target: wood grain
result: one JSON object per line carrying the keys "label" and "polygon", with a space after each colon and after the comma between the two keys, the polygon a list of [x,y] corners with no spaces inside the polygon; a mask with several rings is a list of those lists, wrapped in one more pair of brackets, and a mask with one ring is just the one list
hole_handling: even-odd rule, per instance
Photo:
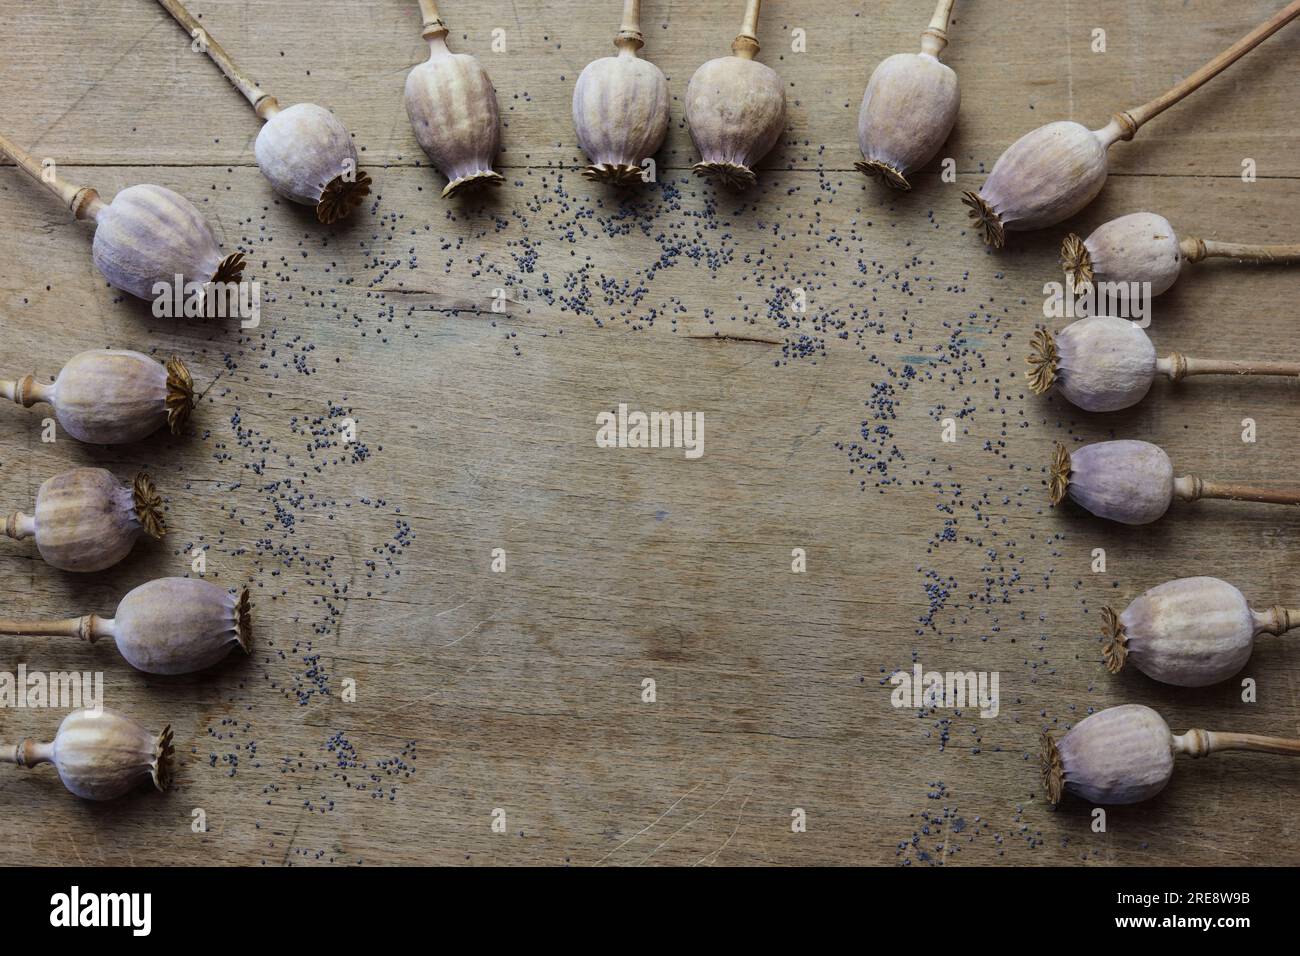
{"label": "wood grain", "polygon": [[[132,182],[158,182],[197,201],[227,251],[244,250],[265,297],[260,328],[153,318],[148,307],[108,288],[90,263],[90,232],[10,166],[0,168],[0,314],[7,340],[0,374],[52,376],[75,351],[112,345],[185,357],[203,393],[191,434],[113,450],[39,440],[42,409],[0,408],[0,507],[28,509],[42,479],[88,461],[125,475],[147,465],[166,498],[171,535],[107,572],[78,578],[43,566],[30,542],[0,541],[6,614],[108,613],[131,586],[188,570],[200,546],[212,581],[253,587],[257,650],[204,675],[160,680],[126,670],[108,647],[3,637],[5,668],[104,670],[108,705],[177,732],[177,790],[93,806],[64,793],[50,767],[0,772],[0,863],[1081,864],[1300,863],[1300,833],[1286,797],[1300,789],[1300,764],[1249,753],[1178,762],[1171,787],[1146,806],[1113,809],[1100,835],[1079,800],[1051,812],[1037,783],[1037,737],[1114,703],[1150,703],[1175,728],[1300,735],[1300,661],[1291,638],[1263,638],[1244,674],[1258,681],[1258,703],[1244,704],[1236,682],[1189,693],[1100,666],[1100,609],[1172,577],[1211,573],[1236,583],[1256,607],[1297,601],[1300,517],[1293,509],[1222,502],[1179,503],[1161,524],[1129,530],[1048,505],[1045,478],[1053,440],[1135,437],[1162,443],[1181,470],[1226,480],[1290,478],[1300,420],[1300,384],[1288,381],[1161,381],[1135,410],[1098,417],[1028,393],[1023,361],[1063,235],[1142,208],[1162,213],[1187,235],[1251,243],[1295,241],[1300,169],[1293,119],[1300,31],[1291,27],[1117,150],[1107,190],[1079,219],[991,254],[976,240],[959,199],[1021,132],[1058,117],[1101,125],[1114,110],[1143,102],[1271,15],[1277,3],[1025,3],[1013,18],[1000,5],[958,1],[946,57],[963,84],[953,184],[927,170],[911,195],[888,194],[853,171],[857,107],[870,69],[886,54],[916,48],[932,3],[768,2],[759,23],[760,57],[789,80],[790,131],[743,200],[696,181],[679,99],[695,66],[728,50],[743,5],[644,4],[645,54],[668,73],[675,110],[657,185],[628,199],[581,179],[569,113],[572,85],[586,61],[612,52],[620,4],[445,2],[451,44],[485,60],[503,110],[506,184],[487,200],[445,203],[401,106],[404,73],[423,57],[416,3],[195,0],[190,7],[257,83],[282,101],[329,105],[355,135],[376,191],[351,222],[327,228],[272,193],[252,161],[258,123],[237,93],[154,2],[0,4],[0,110],[8,135],[107,197]],[[1295,271],[1209,261],[1157,301],[1156,348],[1212,358],[1294,358]],[[927,669],[997,671],[999,716],[892,708],[888,674],[919,661]],[[596,416],[624,402],[634,409],[703,412],[706,453],[596,447]],[[1,710],[0,741],[53,734],[61,710]],[[807,30],[809,53],[788,53],[792,29]],[[1090,53],[1093,28],[1106,29],[1108,53]],[[806,549],[808,573],[790,573],[793,548]],[[939,440],[947,417],[960,425],[955,445]],[[492,29],[505,29],[507,53],[490,52]],[[1107,549],[1107,573],[1089,570],[1097,547]],[[1258,163],[1258,182],[1240,180],[1245,157]],[[358,444],[343,443],[342,419],[355,420]],[[204,809],[209,832],[191,832],[193,809]],[[506,573],[490,571],[494,548],[506,549]],[[1259,441],[1240,441],[1249,416]]]}

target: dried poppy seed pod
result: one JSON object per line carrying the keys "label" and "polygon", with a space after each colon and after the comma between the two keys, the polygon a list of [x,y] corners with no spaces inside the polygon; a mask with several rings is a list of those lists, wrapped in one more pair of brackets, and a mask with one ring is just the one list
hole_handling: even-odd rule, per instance
{"label": "dried poppy seed pod", "polygon": [[1078,723],[1058,741],[1043,733],[1043,778],[1050,802],[1057,805],[1066,790],[1088,801],[1100,804],[1132,804],[1154,797],[1166,786],[1173,772],[1172,734],[1163,718],[1151,708],[1140,705],[1121,705],[1096,712]]}
{"label": "dried poppy seed pod", "polygon": [[1103,608],[1105,642],[1102,655],[1108,672],[1118,674],[1129,661],[1146,675],[1164,683],[1187,687],[1203,687],[1228,679],[1240,671],[1250,657],[1256,636],[1262,633],[1278,635],[1300,624],[1300,612],[1276,605],[1263,612],[1251,609],[1241,591],[1227,582],[1211,577],[1191,577],[1166,582],[1143,593],[1118,615],[1111,607]]}
{"label": "dried poppy seed pod", "polygon": [[194,406],[193,380],[182,360],[172,355],[164,365],[144,354],[123,350],[93,350],[78,354],[67,362],[52,385],[40,384],[30,374],[17,381],[0,380],[0,395],[28,408],[41,401],[53,406],[58,424],[79,441],[101,444],[119,444],[142,440],[166,423],[173,435],[179,435]]}
{"label": "dried poppy seed pod", "polygon": [[1221,242],[1190,237],[1179,240],[1168,220],[1154,213],[1138,212],[1109,221],[1092,232],[1086,240],[1071,232],[1062,243],[1061,262],[1067,278],[1076,289],[1087,287],[1094,282],[1129,283],[1149,283],[1150,295],[1155,296],[1167,291],[1179,277],[1184,262],[1195,263],[1208,258],[1225,258],[1258,263],[1300,263],[1300,244],[1255,245]]}
{"label": "dried poppy seed pod", "polygon": [[1199,758],[1217,752],[1233,750],[1300,756],[1300,740],[1247,734],[1216,732],[1194,729],[1174,736],[1163,718],[1148,706],[1129,704],[1100,710],[1081,721],[1056,742],[1045,732],[1042,737],[1041,773],[1049,802],[1057,805],[1067,791],[1095,804],[1116,805],[1137,803],[1153,797],[1162,791],[1173,774],[1174,755],[1180,753]]}
{"label": "dried poppy seed pod", "polygon": [[1035,330],[1028,359],[1030,388],[1041,395],[1055,386],[1070,402],[1088,411],[1100,412],[1118,410],[1137,404],[1148,392],[1156,374],[1164,374],[1175,382],[1192,375],[1219,374],[1237,376],[1300,377],[1300,362],[1211,360],[1188,357],[1176,351],[1158,359],[1147,333],[1131,321],[1109,316],[1096,316],[1077,321],[1054,335],[1042,329]]}
{"label": "dried poppy seed pod", "polygon": [[1178,240],[1167,220],[1153,213],[1138,212],[1109,221],[1098,228],[1084,241],[1072,233],[1064,240],[1062,248],[1062,266],[1073,287],[1079,289],[1090,285],[1096,279],[1103,281],[1130,281],[1150,284],[1150,295],[1159,295],[1171,287],[1178,277],[1182,261]]}
{"label": "dried poppy seed pod", "polygon": [[1127,524],[1138,525],[1152,522],[1163,516],[1172,501],[1174,480],[1172,464],[1164,451],[1156,445],[1143,441],[1121,440],[1093,443],[1067,452],[1063,445],[1057,443],[1050,483],[1053,504],[1058,504],[1067,495],[1094,515]]}
{"label": "dried poppy seed pod", "polygon": [[752,59],[759,50],[756,33],[761,0],[748,0],[741,31],[732,44],[733,55],[707,61],[693,74],[686,92],[686,115],[691,135],[702,160],[693,166],[694,174],[711,176],[727,186],[739,190],[752,187],[757,180],[752,167],[772,149],[784,129],[786,105],[782,81],[773,69]]}
{"label": "dried poppy seed pod", "polygon": [[594,60],[585,67],[575,85],[572,112],[579,143],[591,162],[582,175],[589,179],[624,186],[641,183],[643,171],[642,163],[657,152],[665,139],[669,118],[667,81],[661,69],[636,55],[645,42],[640,30],[640,0],[625,0],[621,28],[614,41],[619,54]]}
{"label": "dried poppy seed pod", "polygon": [[21,168],[65,203],[77,220],[92,219],[96,224],[92,250],[93,262],[111,285],[144,300],[154,300],[156,284],[162,283],[170,288],[179,274],[185,284],[238,282],[244,267],[242,252],[222,257],[213,234],[196,208],[179,194],[158,185],[137,185],[123,189],[107,204],[91,186],[76,187],[50,175],[33,157],[0,135],[0,150],[9,154]]}
{"label": "dried poppy seed pod", "polygon": [[1133,406],[1146,395],[1154,378],[1157,360],[1154,346],[1143,330],[1133,322],[1108,316],[1095,316],[1076,321],[1054,335],[1044,330],[1035,330],[1028,359],[1030,388],[1040,395],[1055,386],[1065,398],[1082,409],[1097,412],[1111,411]]}
{"label": "dried poppy seed pod", "polygon": [[149,476],[145,472],[138,473],[131,487],[120,484],[107,470],[96,468],[77,468],[47,479],[38,490],[32,515],[15,512],[6,520],[5,533],[16,540],[34,536],[39,553],[46,563],[65,571],[92,572],[108,568],[124,559],[142,533],[159,539],[167,532],[162,514],[162,500]]}
{"label": "dried poppy seed pod", "polygon": [[20,767],[30,767],[43,763],[53,763],[65,787],[77,797],[99,801],[117,799],[142,785],[150,784],[163,793],[171,784],[174,758],[173,735],[169,726],[158,734],[151,733],[129,718],[113,710],[75,710],[63,720],[53,742],[44,744],[26,738],[14,746],[0,746],[0,761],[11,762]]}
{"label": "dried poppy seed pod", "polygon": [[477,59],[469,54],[453,54],[446,45],[447,28],[440,17],[434,0],[419,0],[423,19],[422,37],[430,44],[430,58],[410,71],[405,84],[405,100],[408,116],[421,147],[449,181],[441,195],[445,198],[467,189],[500,184],[504,178],[492,168],[500,143],[500,127],[495,90],[486,72]]}
{"label": "dried poppy seed pod", "polygon": [[955,0],[941,0],[927,29],[922,35],[922,49],[920,54],[897,54],[881,62],[872,73],[860,107],[858,134],[864,160],[855,164],[858,170],[895,188],[910,190],[908,175],[931,161],[950,134],[960,108],[960,95],[956,74],[938,59],[948,42],[947,30]]}
{"label": "dried poppy seed pod", "polygon": [[970,214],[980,227],[985,242],[999,248],[1005,244],[1005,230],[1033,230],[1056,224],[1074,215],[1090,203],[1102,189],[1107,177],[1107,150],[1123,134],[1116,122],[1094,132],[1072,121],[1057,121],[1025,134],[1003,153],[996,163],[988,179],[978,192],[965,191],[963,202],[971,208]]}
{"label": "dried poppy seed pod", "polygon": [[1117,113],[1105,127],[1094,131],[1074,122],[1059,120],[1024,135],[1000,156],[984,186],[977,192],[966,191],[963,199],[987,244],[1002,248],[1006,230],[1032,230],[1056,224],[1080,211],[1101,191],[1108,174],[1107,150],[1118,140],[1131,140],[1143,125],[1222,72],[1300,14],[1300,0],[1295,1],[1168,92],[1139,107]]}
{"label": "dried poppy seed pod", "polygon": [[1095,515],[1126,524],[1138,525],[1153,522],[1165,513],[1175,496],[1189,502],[1207,498],[1291,505],[1300,504],[1300,488],[1293,486],[1273,486],[1205,480],[1195,475],[1174,476],[1172,466],[1165,452],[1156,445],[1144,441],[1120,440],[1085,445],[1071,452],[1057,442],[1048,483],[1052,504],[1059,504],[1067,496]]}
{"label": "dried poppy seed pod", "polygon": [[222,46],[212,39],[179,0],[157,0],[197,41],[253,108],[259,118],[266,121],[255,142],[254,151],[258,166],[276,191],[292,201],[314,207],[318,221],[328,224],[345,217],[370,193],[370,176],[357,168],[358,156],[351,136],[335,116],[324,108],[306,102],[282,109],[275,98],[262,90],[237,68]]}
{"label": "dried poppy seed pod", "polygon": [[0,634],[77,637],[92,643],[104,636],[113,638],[120,653],[133,667],[147,673],[169,675],[192,673],[219,663],[236,645],[247,654],[251,652],[251,604],[247,588],[236,597],[214,583],[198,579],[174,577],[154,580],[134,589],[123,597],[112,620],[93,614],[57,621],[28,621],[0,620]]}

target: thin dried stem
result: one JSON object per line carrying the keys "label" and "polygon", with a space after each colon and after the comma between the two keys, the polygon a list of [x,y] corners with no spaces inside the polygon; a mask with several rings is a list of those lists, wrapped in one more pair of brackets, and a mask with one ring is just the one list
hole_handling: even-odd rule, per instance
{"label": "thin dried stem", "polygon": [[9,515],[5,523],[4,533],[11,538],[19,540],[34,536],[36,532],[35,518],[20,511],[16,511]]}
{"label": "thin dried stem", "polygon": [[1283,27],[1300,15],[1300,0],[1294,0],[1290,4],[1200,69],[1193,73],[1176,86],[1142,106],[1122,112],[1113,121],[1126,128],[1126,135],[1120,137],[1129,140],[1141,126],[1190,94],[1233,64]]}
{"label": "thin dried stem", "polygon": [[761,0],[747,0],[747,4],[740,33],[733,42],[731,47],[734,55],[746,59],[753,59],[760,49],[756,34],[761,4]]}
{"label": "thin dried stem", "polygon": [[624,0],[623,14],[619,32],[614,41],[615,46],[629,55],[635,56],[637,50],[644,46],[644,38],[640,26],[640,0]]}
{"label": "thin dried stem", "polygon": [[113,637],[115,632],[114,619],[108,619],[92,614],[84,616],[59,620],[45,620],[41,621],[0,619],[0,634],[19,636],[57,636],[76,637],[91,643],[102,637]]}
{"label": "thin dried stem", "polygon": [[12,763],[20,767],[29,767],[42,763],[53,761],[53,742],[43,743],[28,738],[20,741],[16,744],[0,744],[0,762]]}
{"label": "thin dried stem", "polygon": [[1290,608],[1280,605],[1276,605],[1263,612],[1251,610],[1256,626],[1261,632],[1276,635],[1281,635],[1295,628],[1300,626],[1300,609]]}
{"label": "thin dried stem", "polygon": [[1174,495],[1183,500],[1192,501],[1204,499],[1216,499],[1289,505],[1300,505],[1300,488],[1293,486],[1273,486],[1244,483],[1207,481],[1195,475],[1184,475],[1176,478],[1174,482]]}
{"label": "thin dried stem", "polygon": [[418,0],[422,16],[422,38],[429,42],[441,41],[445,47],[445,38],[449,32],[439,13],[435,0]]}
{"label": "thin dried stem", "polygon": [[106,205],[92,186],[75,186],[59,178],[53,171],[53,165],[47,168],[28,153],[4,136],[0,134],[0,151],[6,152],[24,172],[58,198],[73,214],[77,220],[94,219]]}
{"label": "thin dried stem", "polygon": [[1300,264],[1300,243],[1292,244],[1245,244],[1215,241],[1196,238],[1185,238],[1179,242],[1180,253],[1184,259],[1190,263],[1196,263],[1208,258],[1224,258],[1261,263]]}
{"label": "thin dried stem", "polygon": [[1300,739],[1227,732],[1214,732],[1191,728],[1185,734],[1173,736],[1174,752],[1186,754],[1194,758],[1204,757],[1212,753],[1236,750],[1295,756],[1300,756]]}
{"label": "thin dried stem", "polygon": [[1188,376],[1213,374],[1253,376],[1300,377],[1300,363],[1281,361],[1242,361],[1189,358],[1175,351],[1166,357],[1157,358],[1156,371],[1166,375],[1173,381],[1178,381]]}
{"label": "thin dried stem", "polygon": [[938,0],[935,12],[927,28],[921,35],[922,53],[938,58],[942,51],[948,44],[948,28],[955,0]]}
{"label": "thin dried stem", "polygon": [[29,408],[38,403],[50,401],[53,386],[37,382],[33,375],[29,374],[15,381],[11,380],[0,380],[0,396],[24,407]]}
{"label": "thin dried stem", "polygon": [[258,117],[265,120],[278,113],[280,108],[277,100],[263,90],[238,68],[225,50],[178,0],[158,0],[159,4],[200,44],[201,51],[207,54],[227,78],[249,102]]}

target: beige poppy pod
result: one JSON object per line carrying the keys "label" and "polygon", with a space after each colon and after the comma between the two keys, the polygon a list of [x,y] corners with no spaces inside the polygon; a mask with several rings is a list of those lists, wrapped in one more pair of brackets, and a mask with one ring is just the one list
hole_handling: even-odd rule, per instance
{"label": "beige poppy pod", "polygon": [[1086,411],[1101,412],[1118,410],[1137,404],[1148,392],[1156,374],[1157,360],[1155,347],[1144,331],[1134,322],[1110,316],[1093,316],[1076,321],[1053,335],[1045,330],[1036,330],[1031,344],[1029,382],[1031,389],[1040,395],[1054,387],[1070,402]]}
{"label": "beige poppy pod", "polygon": [[1088,716],[1057,741],[1043,734],[1043,776],[1050,803],[1059,803],[1066,790],[1091,803],[1107,805],[1133,804],[1154,797],[1165,788],[1173,774],[1173,748],[1171,731],[1161,716],[1149,707],[1132,704],[1104,709]]}
{"label": "beige poppy pod", "polygon": [[167,532],[162,513],[162,500],[148,474],[139,472],[130,487],[119,483],[109,471],[97,468],[76,468],[47,479],[38,489],[32,516],[15,511],[5,522],[5,533],[16,540],[34,536],[38,551],[45,562],[64,571],[93,572],[110,567],[125,558],[142,533],[159,539]]}
{"label": "beige poppy pod", "polygon": [[1042,736],[1041,775],[1048,802],[1058,805],[1067,791],[1095,805],[1123,805],[1141,802],[1161,793],[1172,777],[1176,753],[1196,758],[1231,750],[1300,756],[1300,740],[1249,734],[1217,732],[1194,729],[1175,736],[1159,713],[1144,705],[1128,704],[1101,710],[1083,719],[1058,741],[1045,731]]}
{"label": "beige poppy pod", "polygon": [[1061,262],[1067,277],[1075,289],[1083,289],[1095,283],[1146,283],[1152,297],[1168,290],[1178,280],[1184,263],[1197,263],[1211,257],[1266,264],[1300,264],[1300,244],[1246,244],[1208,240],[1191,237],[1179,239],[1168,219],[1150,212],[1137,212],[1111,220],[1096,229],[1085,240],[1072,233],[1062,243]]}
{"label": "beige poppy pod", "polygon": [[153,674],[172,675],[196,672],[217,664],[238,646],[245,654],[251,653],[251,602],[247,587],[236,596],[208,580],[172,577],[157,579],[133,589],[122,598],[112,620],[93,614],[61,620],[0,620],[0,634],[77,637],[92,643],[104,637],[112,638],[124,659],[136,669]]}
{"label": "beige poppy pod", "polygon": [[1175,351],[1159,358],[1147,333],[1133,321],[1111,316],[1094,316],[1075,321],[1054,335],[1043,328],[1034,331],[1027,360],[1030,390],[1041,395],[1055,388],[1068,400],[1086,411],[1107,412],[1134,406],[1146,396],[1156,375],[1161,374],[1176,382],[1190,376],[1208,375],[1300,377],[1300,361],[1245,361],[1194,358]]}
{"label": "beige poppy pod", "polygon": [[276,98],[266,93],[235,65],[225,50],[205,30],[179,0],[157,0],[203,49],[254,109],[255,114],[265,122],[253,146],[259,168],[276,191],[294,202],[314,207],[318,221],[328,224],[348,216],[370,193],[371,180],[367,172],[358,170],[357,150],[348,131],[334,115],[322,107],[307,103],[281,108]]}
{"label": "beige poppy pod", "polygon": [[164,187],[144,184],[129,187],[120,192],[94,215],[97,224],[92,250],[94,264],[112,285],[142,299],[153,300],[160,283],[171,289],[177,275],[182,276],[184,284],[235,281],[242,272],[242,253],[222,260],[215,238],[197,209],[182,196]]}
{"label": "beige poppy pod", "polygon": [[1111,607],[1103,607],[1104,662],[1109,673],[1118,674],[1128,662],[1153,679],[1176,686],[1201,687],[1219,683],[1237,674],[1250,658],[1256,637],[1263,633],[1279,635],[1300,624],[1300,611],[1276,605],[1260,612],[1250,607],[1241,591],[1229,583],[1213,577],[1203,576],[1171,580],[1148,590],[1117,614]]}
{"label": "beige poppy pod", "polygon": [[449,181],[442,193],[443,198],[486,185],[499,185],[504,178],[492,168],[500,143],[500,127],[495,90],[484,68],[473,55],[451,53],[446,44],[447,28],[440,17],[434,0],[419,0],[423,18],[423,37],[430,45],[430,58],[409,71],[405,86],[405,100],[408,116],[421,147]]}
{"label": "beige poppy pod", "polygon": [[44,763],[52,763],[65,787],[73,794],[84,799],[99,801],[115,799],[145,785],[151,785],[160,792],[166,791],[172,780],[174,757],[173,735],[170,727],[155,735],[125,715],[106,708],[96,710],[83,709],[72,712],[63,720],[53,741],[45,744],[27,738],[10,747],[0,746],[0,761],[11,762],[20,767],[31,767]]}
{"label": "beige poppy pod", "polygon": [[194,406],[193,380],[185,364],[174,355],[164,364],[142,353],[124,350],[92,350],[76,355],[66,363],[53,384],[38,383],[30,373],[17,381],[0,380],[0,395],[27,408],[42,402],[52,405],[57,423],[75,439],[95,444],[120,444],[141,440],[166,424],[173,435],[179,435]]}
{"label": "beige poppy pod", "polygon": [[1300,505],[1300,486],[1217,481],[1204,479],[1194,474],[1175,476],[1172,462],[1162,448],[1149,442],[1134,440],[1117,440],[1087,444],[1068,451],[1060,441],[1056,443],[1047,483],[1052,504],[1057,506],[1067,497],[1096,516],[1131,525],[1147,524],[1163,516],[1175,498],[1186,501],[1212,499],[1290,505]]}
{"label": "beige poppy pod", "polygon": [[320,223],[329,224],[346,217],[369,195],[371,182],[369,174],[359,170],[356,148],[349,133],[331,112],[315,104],[302,103],[270,112],[254,144],[254,151],[259,167],[277,192],[295,202],[313,207]]}
{"label": "beige poppy pod", "polygon": [[985,184],[977,192],[965,191],[963,200],[987,245],[1003,247],[1007,230],[1026,231],[1053,225],[1073,216],[1091,202],[1104,186],[1108,172],[1108,150],[1116,141],[1131,140],[1142,126],[1222,72],[1300,14],[1300,0],[1296,0],[1168,92],[1141,106],[1115,114],[1104,128],[1093,130],[1072,121],[1056,121],[1022,136],[998,160]]}
{"label": "beige poppy pod", "polygon": [[64,202],[78,220],[90,219],[96,223],[92,249],[93,262],[111,285],[139,298],[154,301],[159,283],[170,289],[179,274],[185,284],[238,282],[244,269],[243,253],[235,253],[222,257],[216,239],[197,209],[185,198],[167,188],[150,184],[127,187],[106,204],[91,186],[76,187],[51,174],[30,155],[0,135],[0,151],[7,152],[24,171]]}
{"label": "beige poppy pod", "polygon": [[1121,137],[1122,129],[1116,122],[1096,132],[1072,121],[1057,121],[1025,134],[1001,155],[984,185],[977,193],[966,191],[963,200],[982,230],[985,242],[996,247],[1005,245],[1005,230],[1033,230],[1056,224],[1076,214],[1092,201],[1104,186],[1107,176],[1107,149]]}
{"label": "beige poppy pod", "polygon": [[583,174],[588,179],[624,186],[634,185],[643,181],[643,162],[657,153],[665,138],[669,120],[669,98],[667,81],[660,68],[636,55],[645,42],[640,30],[640,0],[625,0],[621,28],[614,41],[619,54],[594,60],[584,68],[575,86],[572,109],[575,128],[580,145],[591,161]]}
{"label": "beige poppy pod", "polygon": [[947,29],[955,0],[940,0],[934,16],[922,37],[921,53],[896,54],[882,61],[871,74],[860,108],[858,134],[864,160],[855,164],[858,170],[897,189],[910,190],[908,175],[928,164],[947,140],[956,121],[960,105],[960,95],[956,74],[938,59],[948,42]]}
{"label": "beige poppy pod", "polygon": [[702,65],[691,78],[686,93],[686,116],[691,135],[702,160],[693,166],[694,174],[710,176],[730,188],[741,190],[754,186],[756,176],[752,168],[773,148],[785,127],[786,105],[783,84],[775,70],[753,59],[759,50],[756,32],[761,0],[748,0],[741,31],[732,44],[733,55],[710,60]]}

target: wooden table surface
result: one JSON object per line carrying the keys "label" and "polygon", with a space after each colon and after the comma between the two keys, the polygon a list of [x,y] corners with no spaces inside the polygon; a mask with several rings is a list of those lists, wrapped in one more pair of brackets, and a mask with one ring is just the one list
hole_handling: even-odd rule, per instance
{"label": "wooden table surface", "polygon": [[[1060,733],[1094,709],[1136,701],[1156,707],[1172,725],[1300,736],[1300,656],[1293,637],[1263,638],[1243,675],[1257,681],[1258,702],[1242,703],[1238,681],[1189,692],[1100,666],[1100,610],[1170,578],[1209,573],[1237,583],[1255,607],[1300,602],[1300,514],[1285,508],[1217,502],[1178,504],[1158,525],[1126,529],[1047,502],[1045,475],[1053,441],[1132,436],[1162,443],[1179,469],[1222,478],[1290,478],[1300,429],[1300,385],[1291,381],[1158,383],[1137,409],[1101,417],[1027,392],[1024,357],[1064,235],[1143,208],[1168,216],[1181,233],[1248,242],[1297,240],[1300,179],[1295,92],[1300,83],[1300,26],[1293,26],[1115,150],[1105,193],[1074,221],[987,251],[959,201],[1019,134],[1055,118],[1092,124],[1152,97],[1268,17],[1282,1],[959,0],[946,59],[961,79],[962,116],[942,156],[956,160],[957,182],[942,182],[936,161],[905,196],[857,174],[856,116],[867,74],[886,54],[916,50],[931,0],[769,0],[760,22],[761,55],[787,82],[790,128],[742,199],[695,180],[681,97],[693,69],[729,49],[744,4],[645,0],[643,53],[669,76],[673,119],[655,185],[625,196],[583,180],[569,109],[581,67],[611,52],[620,3],[445,1],[452,46],[485,62],[502,107],[504,187],[487,197],[450,202],[412,135],[401,97],[406,72],[426,56],[415,0],[192,0],[209,31],[281,103],[320,102],[352,131],[376,190],[350,222],[327,228],[272,193],[253,161],[257,118],[161,8],[147,0],[2,1],[0,14],[0,114],[3,132],[106,196],[139,181],[172,187],[198,203],[226,251],[244,250],[265,298],[261,327],[151,317],[150,306],[110,289],[90,263],[90,231],[11,166],[0,168],[2,377],[51,376],[77,351],[112,346],[183,356],[203,393],[190,433],[112,449],[40,440],[41,409],[0,408],[0,507],[29,509],[40,481],[77,463],[155,474],[173,531],[110,571],[79,577],[44,566],[30,541],[0,541],[0,585],[13,615],[109,614],[125,591],[154,577],[189,573],[193,548],[205,548],[207,579],[254,592],[255,653],[189,678],[154,678],[129,670],[110,647],[49,638],[3,638],[5,670],[103,670],[107,705],[177,734],[177,786],[98,806],[70,796],[50,768],[0,767],[0,862],[110,864],[1298,864],[1300,764],[1253,753],[1178,760],[1171,786],[1147,805],[1112,809],[1100,834],[1084,801],[1048,807],[1037,774],[1039,732]],[[1202,264],[1159,300],[1151,332],[1158,348],[1214,357],[1298,357],[1294,271]],[[888,675],[917,661],[927,670],[998,672],[999,715],[892,707]],[[703,412],[706,453],[596,447],[596,416],[618,407]],[[62,710],[0,709],[0,741],[52,737]],[[791,573],[793,549],[806,550],[807,573]],[[958,422],[958,441],[940,441],[945,418]],[[1256,421],[1258,441],[1242,443],[1242,419]]]}

